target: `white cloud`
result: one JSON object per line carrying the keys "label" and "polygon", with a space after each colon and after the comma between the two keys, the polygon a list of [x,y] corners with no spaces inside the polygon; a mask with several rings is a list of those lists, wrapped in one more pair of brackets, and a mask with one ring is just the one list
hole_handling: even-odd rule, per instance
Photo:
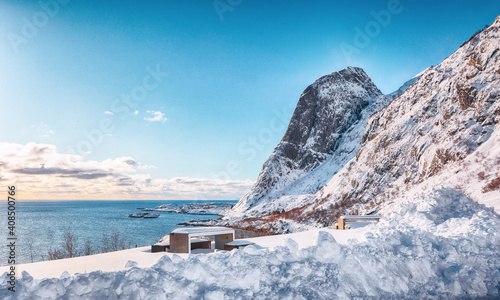
{"label": "white cloud", "polygon": [[138,109],[137,111],[136,109],[134,112],[134,115],[138,115],[139,113]]}
{"label": "white cloud", "polygon": [[114,113],[110,111],[104,111],[104,114],[110,115],[114,115]]}
{"label": "white cloud", "polygon": [[145,112],[151,115],[148,117],[144,118],[144,120],[152,122],[163,122],[167,121],[167,118],[166,118],[164,113],[163,113],[159,111],[149,110]]}
{"label": "white cloud", "polygon": [[0,180],[7,184],[16,184],[19,189],[21,199],[111,199],[157,199],[165,200],[172,199],[185,200],[208,199],[212,200],[225,199],[238,199],[251,188],[253,182],[249,180],[224,180],[205,178],[180,177],[172,178],[153,178],[148,174],[143,173],[152,167],[140,163],[129,157],[109,158],[102,161],[87,160],[82,156],[71,154],[59,153],[56,145],[32,143],[25,144],[5,143],[0,143]]}

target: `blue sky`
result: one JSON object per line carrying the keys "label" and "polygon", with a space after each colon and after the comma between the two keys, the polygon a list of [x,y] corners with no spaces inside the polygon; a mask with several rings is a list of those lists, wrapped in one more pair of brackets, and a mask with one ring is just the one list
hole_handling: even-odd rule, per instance
{"label": "blue sky", "polygon": [[[283,135],[301,92],[317,78],[350,65],[362,67],[384,93],[390,93],[407,80],[427,67],[438,63],[454,51],[477,30],[492,22],[500,12],[500,4],[494,1],[256,1],[242,0],[190,1],[69,1],[41,0],[42,6],[36,1],[0,1],[0,63],[2,67],[0,78],[0,140],[6,149],[23,149],[27,154],[47,144],[47,150],[38,160],[28,155],[18,161],[18,175],[2,178],[23,183],[22,174],[37,173],[31,184],[42,182],[50,175],[54,186],[78,188],[78,182],[67,183],[62,167],[72,168],[50,158],[68,155],[81,164],[93,165],[86,174],[94,174],[100,168],[111,168],[105,162],[133,160],[136,168],[123,168],[124,173],[98,177],[112,181],[134,176],[175,182],[175,178],[207,179],[206,184],[218,188],[204,194],[209,198],[238,199],[257,177],[262,165]],[[85,193],[75,198],[160,198],[171,199],[197,197],[195,185],[191,187],[192,194],[181,194],[172,182],[150,195],[131,181],[128,192],[135,191],[132,197],[121,191],[119,196]],[[226,178],[235,188],[229,192],[224,184],[211,181]],[[72,198],[62,190],[58,197]],[[359,31],[368,37],[360,41]]]}

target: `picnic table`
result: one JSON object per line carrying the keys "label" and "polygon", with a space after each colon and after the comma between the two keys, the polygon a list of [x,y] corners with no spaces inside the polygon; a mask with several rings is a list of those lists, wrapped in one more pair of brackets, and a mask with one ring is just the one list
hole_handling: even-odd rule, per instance
{"label": "picnic table", "polygon": [[[190,228],[180,228],[176,229],[170,233],[170,252],[177,253],[191,253],[191,250],[196,249],[191,246],[193,246],[191,242],[192,238],[197,237],[202,237],[213,236],[215,243],[215,249],[224,250],[224,246],[225,244],[234,240],[235,231],[231,228],[221,227],[192,227]],[[210,249],[212,245],[204,244],[200,244],[199,248]]]}

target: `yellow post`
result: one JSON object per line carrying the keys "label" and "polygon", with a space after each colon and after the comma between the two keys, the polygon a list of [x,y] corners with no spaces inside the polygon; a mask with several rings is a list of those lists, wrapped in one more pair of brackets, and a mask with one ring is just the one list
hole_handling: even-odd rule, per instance
{"label": "yellow post", "polygon": [[338,221],[338,229],[341,230],[345,230],[345,220],[343,218],[339,218]]}

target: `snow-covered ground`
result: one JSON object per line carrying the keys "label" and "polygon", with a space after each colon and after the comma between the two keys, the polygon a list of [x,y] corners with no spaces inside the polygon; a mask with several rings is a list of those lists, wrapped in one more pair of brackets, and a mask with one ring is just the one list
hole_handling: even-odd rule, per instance
{"label": "snow-covered ground", "polygon": [[458,190],[444,188],[434,190],[419,198],[398,199],[380,210],[383,220],[359,229],[340,231],[326,228],[292,234],[249,239],[257,244],[241,250],[203,254],[180,255],[148,252],[147,247],[72,259],[18,266],[19,270],[27,270],[18,281],[16,294],[6,290],[6,274],[0,278],[0,299],[9,299],[163,299],[374,299],[436,299],[489,297],[493,299],[500,297],[500,216],[491,209],[472,200]]}
{"label": "snow-covered ground", "polygon": [[[137,263],[132,265],[143,268],[152,266],[164,255],[172,257],[175,253],[163,252],[151,253],[151,246],[142,247],[113,252],[99,254],[88,256],[25,264],[16,266],[16,272],[21,273],[24,271],[28,272],[32,277],[38,279],[59,277],[66,272],[70,275],[89,273],[93,271],[99,270],[107,272],[114,271],[125,270],[126,266],[129,261]],[[314,237],[320,230],[320,229],[291,234],[244,239],[248,241],[254,242],[259,249],[273,249],[278,246],[282,246],[287,238],[291,238],[298,242],[299,247],[303,248],[314,245]],[[339,242],[346,243],[348,239],[356,235],[356,231],[340,231],[326,228],[321,230],[329,232],[334,235]],[[9,266],[2,266],[0,269],[0,275],[8,271]],[[175,254],[183,258],[187,258],[189,254]],[[193,250],[194,253],[200,250]]]}

